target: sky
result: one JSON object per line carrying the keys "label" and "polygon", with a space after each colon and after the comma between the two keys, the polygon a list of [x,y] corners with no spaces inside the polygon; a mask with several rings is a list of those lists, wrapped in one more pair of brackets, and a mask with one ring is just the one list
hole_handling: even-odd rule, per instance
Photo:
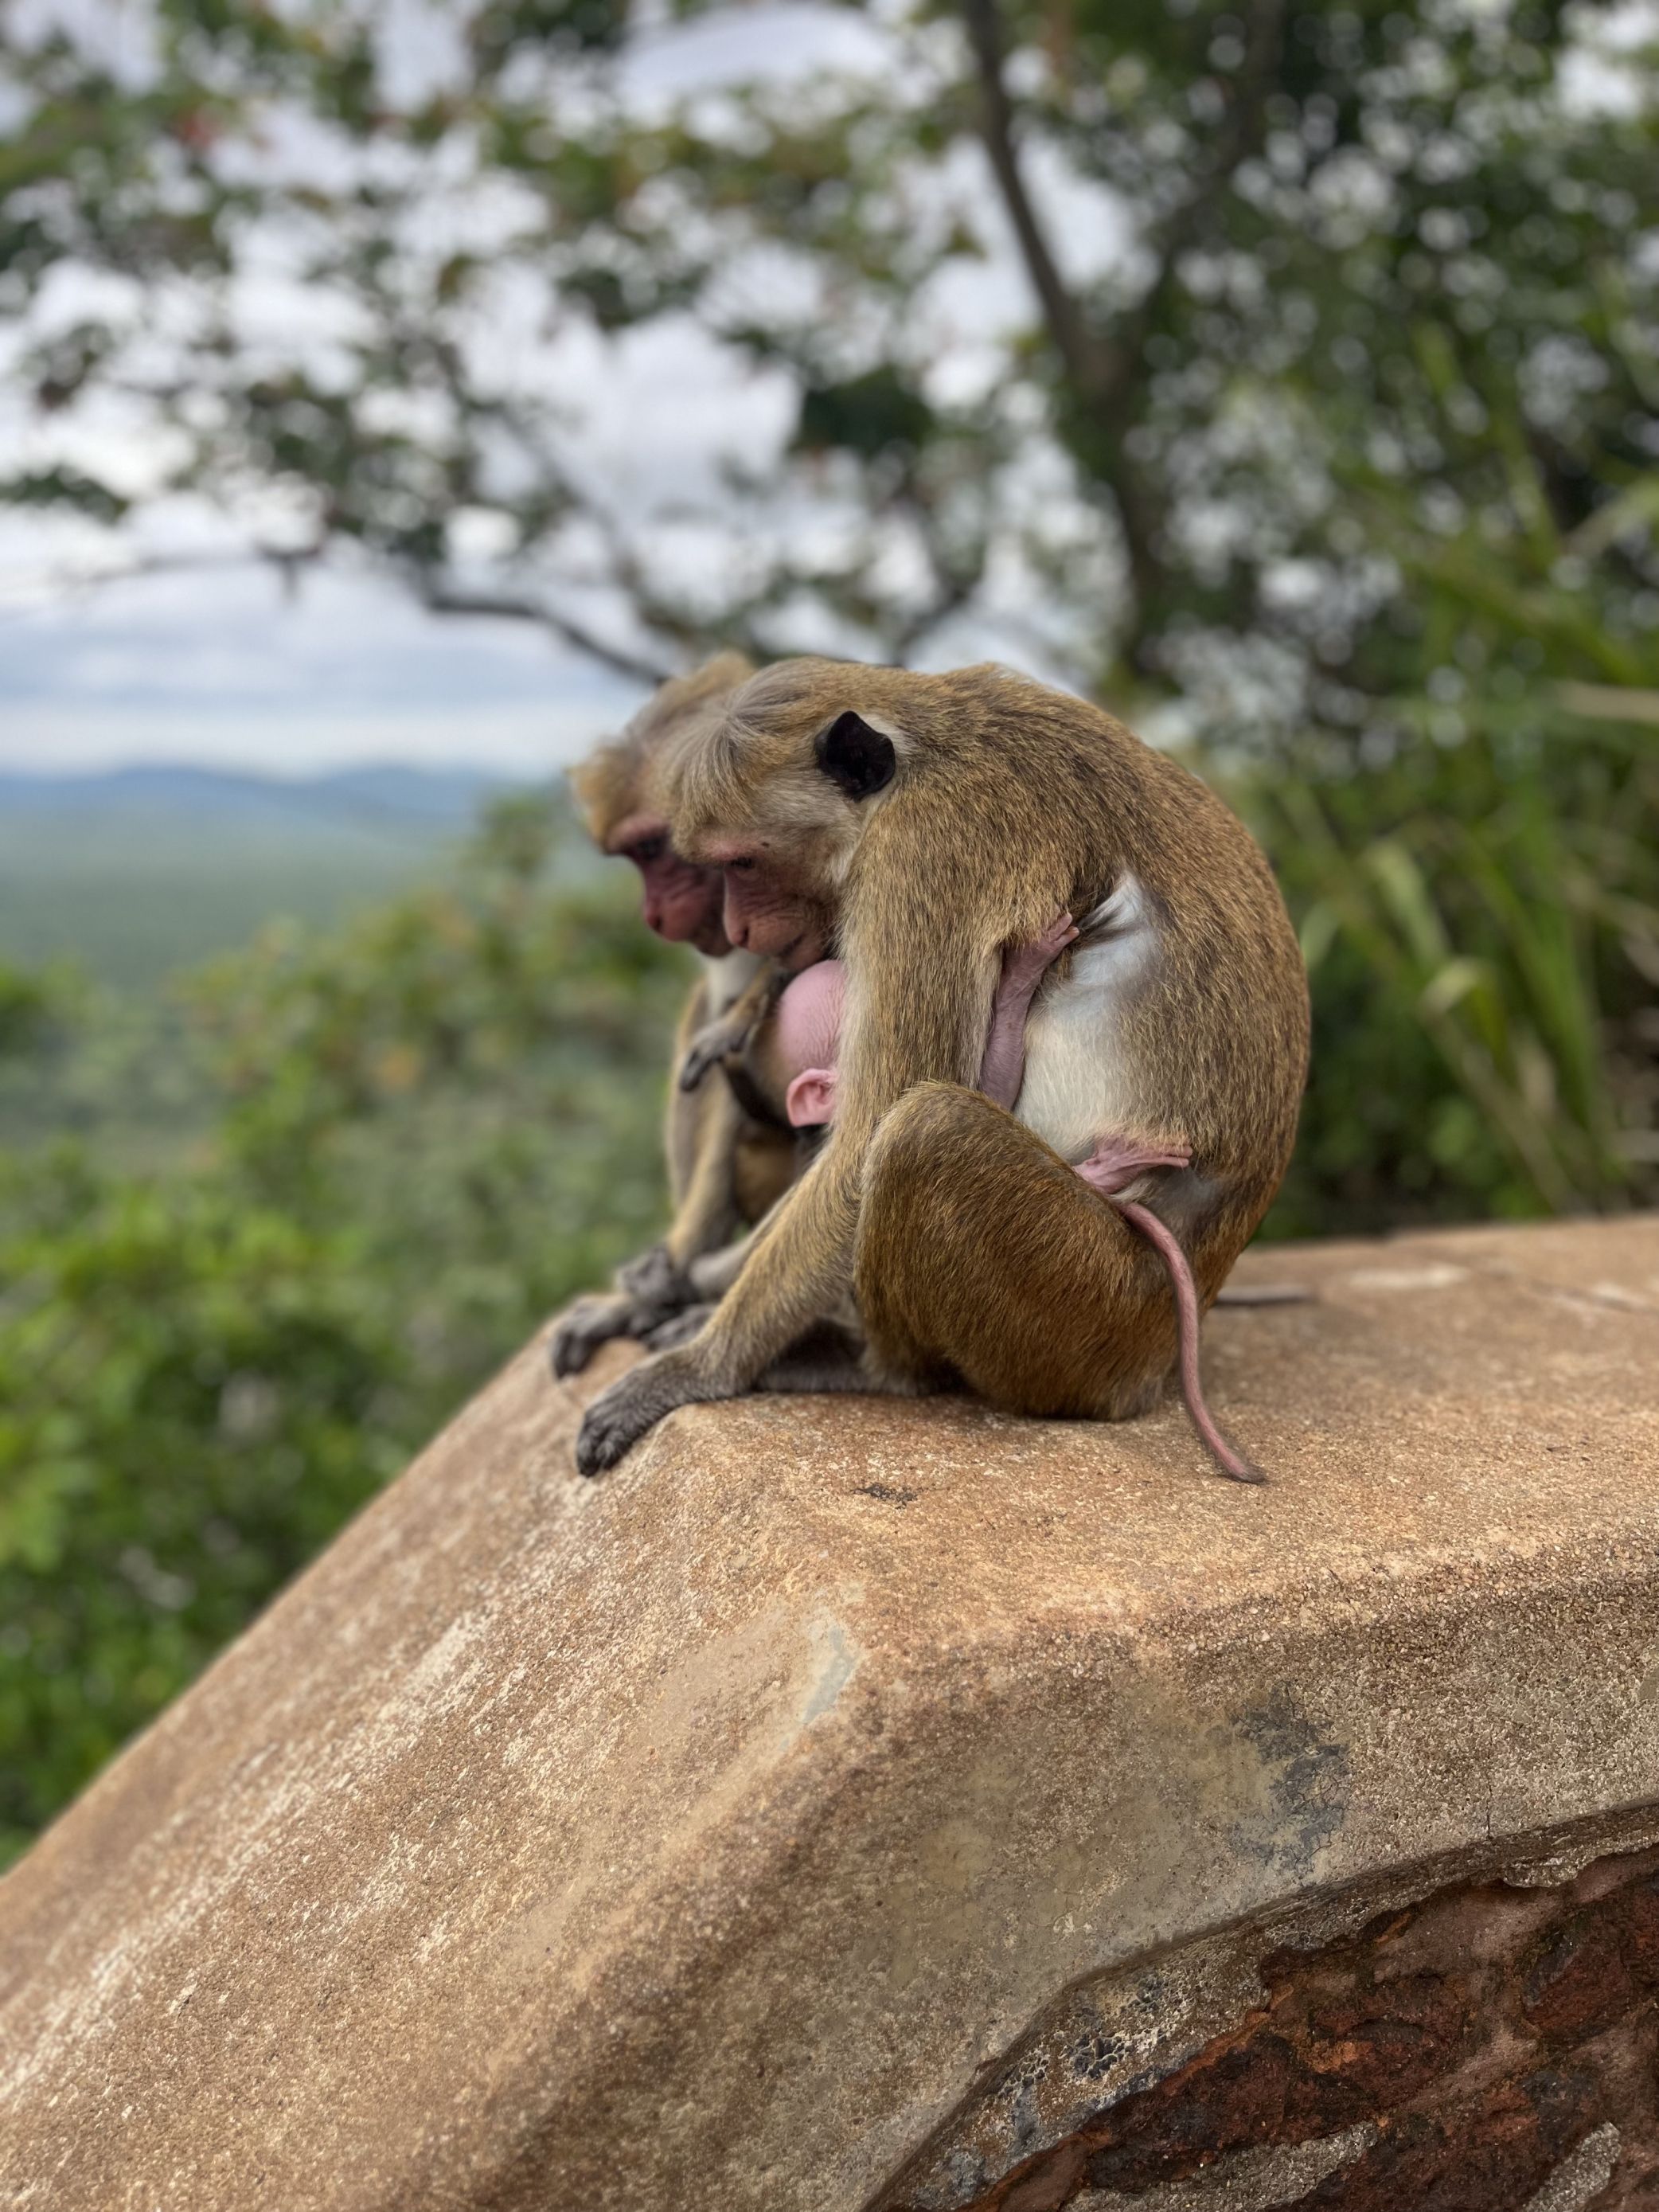
{"label": "sky", "polygon": [[56,774],[92,772],[139,762],[184,763],[294,775],[366,762],[477,767],[535,775],[569,763],[627,717],[642,695],[640,687],[560,648],[526,624],[427,616],[393,585],[366,575],[313,574],[289,600],[268,571],[234,564],[222,571],[159,575],[45,597],[36,605],[0,611],[0,771]]}
{"label": "sky", "polygon": [[[628,715],[642,690],[523,624],[426,615],[392,583],[356,572],[315,574],[290,598],[269,570],[233,561],[123,580],[65,586],[64,576],[87,571],[85,532],[18,514],[0,517],[0,772],[70,773],[161,760],[296,775],[363,761],[441,763],[534,773],[568,763]],[[790,0],[764,0],[693,26],[647,34],[629,67],[641,106],[765,68],[772,75],[828,64],[868,65],[878,40],[867,21],[841,9]],[[756,398],[736,385],[664,393],[661,363],[644,368],[637,388],[609,394],[621,466],[648,471],[659,483],[695,471],[721,414],[739,423]],[[441,10],[410,4],[391,10],[411,82],[442,69]],[[17,411],[0,408],[0,476],[27,465],[27,425]],[[118,444],[140,437],[116,424],[106,434]]]}

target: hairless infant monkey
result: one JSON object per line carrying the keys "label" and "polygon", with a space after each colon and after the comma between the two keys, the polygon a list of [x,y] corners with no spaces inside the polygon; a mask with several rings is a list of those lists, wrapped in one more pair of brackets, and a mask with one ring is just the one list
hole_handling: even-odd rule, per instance
{"label": "hairless infant monkey", "polygon": [[[1075,1173],[1117,1209],[1154,1246],[1168,1270],[1177,1310],[1180,1346],[1179,1370],[1183,1399],[1197,1432],[1224,1474],[1248,1483],[1265,1480],[1260,1470],[1225,1439],[1203,1398],[1199,1362],[1200,1304],[1189,1264],[1177,1237],[1151,1209],[1122,1194],[1150,1170],[1188,1168],[1192,1149],[1176,1139],[1152,1145],[1103,1133],[1088,1157],[1073,1164]],[[805,969],[782,994],[775,1017],[771,1055],[790,1122],[796,1127],[824,1126],[833,1121],[845,980],[841,963],[830,959]],[[1024,1079],[1026,1016],[1049,968],[1080,935],[1070,914],[1061,914],[1035,939],[1005,949],[977,1088],[994,1103],[1012,1112]]]}

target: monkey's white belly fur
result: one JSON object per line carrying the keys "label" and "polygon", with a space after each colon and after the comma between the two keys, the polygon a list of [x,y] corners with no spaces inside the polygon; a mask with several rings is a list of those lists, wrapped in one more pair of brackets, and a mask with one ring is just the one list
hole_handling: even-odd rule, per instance
{"label": "monkey's white belly fur", "polygon": [[1079,922],[1085,931],[1104,926],[1110,934],[1074,955],[1070,975],[1043,988],[1026,1018],[1024,1078],[1015,1109],[1016,1116],[1072,1164],[1087,1158],[1102,1135],[1138,1129],[1147,1119],[1147,1101],[1141,1072],[1130,1057],[1124,1033],[1123,1014],[1157,953],[1157,933],[1142,889],[1132,875],[1123,877],[1103,904]]}

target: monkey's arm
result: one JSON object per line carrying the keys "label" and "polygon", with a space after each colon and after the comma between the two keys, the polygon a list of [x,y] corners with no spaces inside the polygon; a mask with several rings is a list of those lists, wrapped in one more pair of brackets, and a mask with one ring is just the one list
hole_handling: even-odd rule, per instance
{"label": "monkey's arm", "polygon": [[734,1180],[735,1152],[744,1118],[728,1085],[721,1079],[695,1097],[677,1092],[676,1098],[699,1109],[690,1174],[662,1247],[677,1273],[682,1273],[695,1258],[724,1247],[739,1224]]}
{"label": "monkey's arm", "polygon": [[1024,1078],[1025,1024],[1032,1000],[1050,965],[1078,938],[1078,927],[1069,914],[1062,912],[1037,939],[1006,949],[977,1088],[995,1103],[1012,1112],[1016,1103]]}
{"label": "monkey's arm", "polygon": [[665,1115],[664,1139],[672,1203],[677,1215],[693,1178],[700,1151],[702,1101],[684,1096],[676,1079],[697,1037],[708,1024],[711,1018],[709,982],[706,974],[696,981],[683,1006],[676,1027],[672,1054],[672,1070]]}
{"label": "monkey's arm", "polygon": [[678,1053],[677,1092],[696,1091],[716,1064],[748,1051],[760,1029],[771,1012],[788,976],[774,963],[767,963],[724,1013],[697,1026]]}
{"label": "monkey's arm", "polygon": [[[665,1136],[670,1176],[676,1202],[674,1218],[662,1241],[618,1269],[615,1291],[580,1299],[561,1320],[550,1343],[550,1355],[555,1373],[562,1376],[582,1371],[600,1346],[621,1336],[642,1338],[684,1306],[711,1293],[698,1291],[686,1273],[694,1260],[723,1247],[739,1224],[734,1179],[735,1152],[744,1118],[728,1086],[722,1079],[691,1094],[671,1084]],[[677,1044],[681,1051],[700,1027],[706,1010],[706,988],[700,983],[683,1014]]]}

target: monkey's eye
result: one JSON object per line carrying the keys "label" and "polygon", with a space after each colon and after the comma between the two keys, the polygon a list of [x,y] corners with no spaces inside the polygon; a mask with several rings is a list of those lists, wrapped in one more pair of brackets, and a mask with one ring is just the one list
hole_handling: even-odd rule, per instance
{"label": "monkey's eye", "polygon": [[650,865],[662,857],[666,849],[666,837],[662,835],[655,835],[641,840],[628,848],[627,857],[637,866]]}
{"label": "monkey's eye", "polygon": [[730,870],[738,872],[749,872],[753,870],[757,865],[755,856],[739,856],[729,860],[725,865]]}

